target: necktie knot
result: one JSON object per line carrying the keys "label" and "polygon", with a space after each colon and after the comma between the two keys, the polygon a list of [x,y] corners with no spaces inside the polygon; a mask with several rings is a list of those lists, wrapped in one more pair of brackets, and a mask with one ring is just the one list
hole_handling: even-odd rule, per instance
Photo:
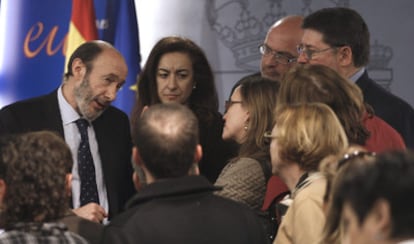
{"label": "necktie knot", "polygon": [[89,122],[85,119],[81,118],[75,121],[75,122],[81,135],[82,140],[88,139],[87,138],[87,129],[89,125]]}

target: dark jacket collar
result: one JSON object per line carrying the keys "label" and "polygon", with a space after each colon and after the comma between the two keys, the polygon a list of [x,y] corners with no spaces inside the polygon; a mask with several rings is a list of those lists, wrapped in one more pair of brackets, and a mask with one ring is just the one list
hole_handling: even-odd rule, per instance
{"label": "dark jacket collar", "polygon": [[211,184],[205,177],[201,176],[183,176],[185,177],[162,179],[148,185],[128,201],[126,207],[130,208],[135,205],[157,198],[161,198],[175,196],[194,194],[195,193],[210,192],[223,189],[221,187],[217,187]]}

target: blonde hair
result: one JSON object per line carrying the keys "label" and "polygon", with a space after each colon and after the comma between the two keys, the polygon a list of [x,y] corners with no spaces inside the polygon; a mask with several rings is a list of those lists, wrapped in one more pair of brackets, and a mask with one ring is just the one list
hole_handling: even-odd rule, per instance
{"label": "blonde hair", "polygon": [[295,104],[278,107],[275,120],[277,129],[275,134],[279,149],[279,156],[282,162],[289,163],[297,163],[301,169],[308,172],[313,171],[318,171],[319,163],[327,156],[333,154],[337,154],[343,150],[348,146],[348,139],[342,126],[335,114],[327,105],[320,103],[304,103],[300,104]]}

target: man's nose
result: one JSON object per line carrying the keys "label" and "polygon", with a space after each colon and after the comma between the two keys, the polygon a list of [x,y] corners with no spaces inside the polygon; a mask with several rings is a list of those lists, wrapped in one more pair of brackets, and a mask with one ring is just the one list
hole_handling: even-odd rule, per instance
{"label": "man's nose", "polygon": [[118,88],[117,84],[113,83],[112,85],[108,87],[106,91],[105,96],[107,100],[112,102],[113,101],[115,100],[117,95],[118,89]]}
{"label": "man's nose", "polygon": [[299,55],[297,59],[297,63],[304,64],[308,63],[309,61],[309,59],[307,58],[305,53],[304,52],[300,52],[302,53],[299,53]]}

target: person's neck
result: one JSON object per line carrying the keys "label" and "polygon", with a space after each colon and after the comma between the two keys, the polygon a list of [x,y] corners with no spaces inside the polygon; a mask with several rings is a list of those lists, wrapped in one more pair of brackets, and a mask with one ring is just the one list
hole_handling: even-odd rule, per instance
{"label": "person's neck", "polygon": [[347,67],[341,67],[339,71],[339,72],[344,78],[349,79],[351,77],[361,69],[361,67],[349,66]]}
{"label": "person's neck", "polygon": [[293,191],[298,183],[301,176],[306,172],[300,168],[298,164],[294,163],[292,163],[290,164],[285,166],[280,172],[280,176],[288,187],[291,192]]}
{"label": "person's neck", "polygon": [[[144,172],[146,179],[146,183],[148,184],[156,182],[156,181],[160,179],[158,179],[145,167],[143,167]],[[194,163],[190,168],[188,174],[187,174],[188,176],[195,175],[199,175],[198,163]]]}
{"label": "person's neck", "polygon": [[62,85],[62,94],[66,101],[75,109],[77,108],[76,103],[74,99],[73,90],[73,85],[71,81],[67,80]]}

